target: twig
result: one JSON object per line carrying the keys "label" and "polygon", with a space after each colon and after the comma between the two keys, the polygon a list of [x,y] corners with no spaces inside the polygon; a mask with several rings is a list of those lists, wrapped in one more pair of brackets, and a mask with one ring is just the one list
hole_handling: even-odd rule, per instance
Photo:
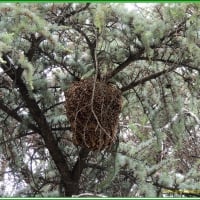
{"label": "twig", "polygon": [[96,120],[98,125],[103,132],[110,138],[113,140],[113,139],[104,128],[101,124],[94,110],[94,106],[93,106],[95,94],[96,84],[98,77],[98,66],[99,68],[98,63],[97,53],[96,49],[98,45],[98,37],[96,32],[96,46],[95,44],[96,48],[95,47],[94,51],[95,67],[96,71],[94,79],[93,89],[92,92],[91,105],[91,109],[92,113],[94,116]]}

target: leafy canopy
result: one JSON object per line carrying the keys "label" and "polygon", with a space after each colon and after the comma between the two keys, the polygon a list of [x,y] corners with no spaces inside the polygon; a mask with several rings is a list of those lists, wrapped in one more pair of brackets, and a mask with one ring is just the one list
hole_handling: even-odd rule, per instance
{"label": "leafy canopy", "polygon": [[[129,10],[122,4],[111,3],[101,4],[90,3],[84,4],[75,3],[17,4],[1,3],[0,9],[0,146],[1,196],[34,196],[45,197],[56,196],[89,195],[102,194],[106,196],[137,197],[192,196],[199,196],[199,181],[200,177],[199,170],[200,115],[199,104],[200,41],[199,36],[200,31],[199,4],[155,4],[150,7],[140,7],[136,4],[133,10]],[[71,127],[65,114],[64,103],[65,99],[63,93],[73,81],[78,81],[89,77],[95,77],[103,81],[112,83],[122,91],[123,99],[123,108],[120,118],[118,139],[112,148],[99,152],[93,152],[73,145]],[[11,186],[7,187],[8,180]]]}

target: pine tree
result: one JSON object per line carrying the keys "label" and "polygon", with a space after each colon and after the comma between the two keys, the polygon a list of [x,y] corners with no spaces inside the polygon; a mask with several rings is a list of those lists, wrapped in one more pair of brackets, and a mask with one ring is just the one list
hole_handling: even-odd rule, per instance
{"label": "pine tree", "polygon": [[[199,15],[200,9],[199,4],[190,3],[184,4],[155,4],[148,7],[134,7],[130,11],[124,4],[110,3],[102,4],[88,3],[84,4],[74,3],[50,3],[46,4],[2,3],[0,7],[0,143],[0,152],[1,196],[34,197],[69,197],[73,196],[82,197],[104,197],[164,197],[168,196],[181,197],[193,197],[200,196],[199,151],[200,142],[199,75],[200,49],[199,28],[200,22]],[[75,83],[80,82],[85,79],[93,80],[94,84],[90,105],[99,130],[107,133],[98,117],[106,112],[104,107],[98,108],[101,112],[96,115],[93,106],[97,82],[102,82],[121,91],[123,102],[117,129],[117,134],[109,148],[101,149],[94,151],[86,147],[74,144],[73,140],[74,128],[66,114],[64,93]]]}

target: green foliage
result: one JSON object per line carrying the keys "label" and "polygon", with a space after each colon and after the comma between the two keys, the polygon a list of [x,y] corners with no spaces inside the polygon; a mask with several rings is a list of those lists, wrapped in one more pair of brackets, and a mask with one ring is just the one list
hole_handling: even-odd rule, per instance
{"label": "green foliage", "polygon": [[103,4],[97,4],[97,6],[94,13],[94,25],[98,28],[100,33],[104,30],[106,23],[106,19],[109,13],[110,9],[108,6],[109,5]]}
{"label": "green foliage", "polygon": [[24,70],[24,77],[31,90],[35,89],[33,87],[33,67],[31,63],[29,62],[28,61],[25,57],[23,53],[20,53],[18,62]]}
{"label": "green foliage", "polygon": [[[200,141],[199,130],[200,119],[199,98],[199,89],[200,81],[199,74],[200,52],[199,27],[200,23],[199,16],[200,8],[199,4],[157,4],[147,7],[135,7],[131,11],[123,4],[108,3],[100,4],[59,3],[37,4],[17,3],[19,4],[1,3],[0,8],[0,143],[0,162],[1,184],[8,185],[7,174],[13,184],[13,192],[2,189],[1,196],[38,197],[56,197],[74,195],[68,193],[69,186],[62,183],[68,175],[77,181],[78,193],[90,192],[95,194],[100,193],[112,197],[156,197],[171,196],[165,191],[170,190],[175,196],[197,196],[197,194],[176,194],[178,190],[183,190],[191,191],[199,188],[199,145]],[[65,102],[64,91],[69,88],[72,82],[94,76],[96,69],[93,64],[97,61],[101,79],[122,89],[123,101],[123,107],[119,122],[119,132],[116,143],[109,149],[98,152],[89,152],[85,163],[80,148],[73,144],[71,128],[65,113]],[[63,158],[62,167],[58,168],[60,158]],[[45,138],[44,131],[49,137]],[[61,153],[55,155],[56,150]]]}

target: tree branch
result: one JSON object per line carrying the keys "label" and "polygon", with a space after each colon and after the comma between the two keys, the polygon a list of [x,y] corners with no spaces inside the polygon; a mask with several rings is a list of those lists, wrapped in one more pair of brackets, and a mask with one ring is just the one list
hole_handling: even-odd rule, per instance
{"label": "tree branch", "polygon": [[85,162],[90,151],[89,149],[83,148],[82,148],[79,153],[79,156],[77,161],[72,170],[72,176],[74,181],[78,182],[80,178],[82,171],[85,167]]}
{"label": "tree branch", "polygon": [[46,51],[43,51],[39,46],[38,51],[39,49],[40,53],[42,53],[46,56],[52,61],[56,64],[65,69],[69,74],[75,78],[75,80],[79,81],[80,79],[80,77],[76,76],[75,73],[69,70],[64,63],[60,62],[55,59],[54,58],[51,54]]}
{"label": "tree branch", "polygon": [[25,54],[29,61],[31,61],[34,55],[40,44],[45,38],[44,36],[39,36],[37,39],[34,34],[31,34],[31,45],[27,53]]}
{"label": "tree branch", "polygon": [[[130,63],[135,61],[139,59],[137,58],[141,58],[139,57],[144,53],[145,49],[144,47],[142,48],[141,48],[134,54],[130,54],[130,55],[127,59],[111,72],[104,77],[106,81],[107,80],[108,80],[127,67]],[[159,44],[153,44],[152,43],[151,48],[154,49],[159,46],[160,46],[163,41],[167,38],[169,38],[173,36],[173,35],[178,33],[182,30],[182,26],[186,23],[186,19],[185,19],[179,24],[178,25],[176,29],[171,31],[163,36],[160,40]],[[140,37],[139,35],[138,37]]]}
{"label": "tree branch", "polygon": [[121,91],[124,92],[134,88],[136,86],[140,84],[144,84],[144,83],[153,79],[155,79],[159,77],[160,76],[172,71],[178,67],[179,66],[173,66],[173,67],[166,69],[163,70],[159,72],[155,73],[152,74],[140,79],[141,80],[137,80],[130,83],[126,86],[121,88]]}
{"label": "tree branch", "polygon": [[[108,80],[127,67],[130,63],[135,61],[138,60],[139,57],[144,53],[145,49],[144,47],[139,49],[138,50],[135,54],[130,54],[130,55],[127,59],[111,72],[104,77],[106,81],[107,80]],[[151,47],[153,49],[161,45],[161,44],[166,38],[170,38],[171,37],[175,34],[176,34],[182,30],[182,26],[185,24],[186,20],[185,18],[180,24],[179,23],[176,29],[171,31],[163,36],[160,40],[159,44],[152,44]],[[137,37],[140,38],[140,36]]]}
{"label": "tree branch", "polygon": [[105,75],[104,79],[107,81],[117,74],[118,73],[124,69],[132,62],[136,60],[138,60],[139,57],[143,54],[145,49],[143,48],[139,49],[135,54],[130,54],[130,56],[122,63],[117,66],[119,67],[117,67],[111,72],[106,75]]}
{"label": "tree branch", "polygon": [[22,122],[22,118],[13,110],[12,110],[8,107],[5,105],[4,105],[2,100],[0,100],[0,109],[4,112],[9,116],[10,116],[16,120],[16,121],[21,122]]}
{"label": "tree branch", "polygon": [[[93,42],[91,41],[90,40],[85,32],[79,28],[80,27],[73,25],[75,26],[73,26],[75,30],[79,32],[85,39],[89,48],[92,59],[94,66],[95,70],[96,69],[95,65],[96,66],[95,62],[96,62],[95,56],[96,44],[96,40],[95,38]],[[100,72],[95,72],[98,73]]]}
{"label": "tree branch", "polygon": [[[17,121],[21,123],[23,122],[23,118],[16,113],[18,112],[14,112],[16,111],[11,109],[10,108],[3,104],[2,100],[0,100],[0,109],[4,112],[9,116],[13,118]],[[33,124],[29,123],[27,124],[28,128],[29,128],[34,131],[38,133],[40,133],[40,130]]]}
{"label": "tree branch", "polygon": [[[152,61],[155,61],[162,62],[169,65],[176,65],[183,66],[190,69],[195,70],[199,72],[200,72],[200,68],[199,67],[191,66],[191,65],[186,62],[188,61],[177,62],[169,59],[157,58],[151,58]],[[140,60],[150,60],[146,57],[140,57]]]}
{"label": "tree branch", "polygon": [[57,17],[60,17],[61,15],[61,17],[57,23],[59,24],[57,25],[61,25],[61,24],[65,25],[64,21],[65,21],[66,18],[72,17],[72,16],[81,12],[87,9],[90,5],[90,3],[86,3],[86,5],[77,10],[74,10],[70,12],[64,13],[63,12]]}
{"label": "tree branch", "polygon": [[9,57],[8,59],[7,55],[3,55],[3,58],[6,62],[6,64],[3,64],[2,67],[11,78],[12,79],[16,81],[16,86],[19,87],[20,95],[21,93],[22,98],[26,104],[32,117],[37,124],[40,130],[41,136],[43,137],[45,144],[49,151],[51,156],[54,161],[57,168],[61,175],[61,177],[65,187],[65,192],[67,196],[71,196],[74,192],[77,186],[73,181],[70,172],[68,164],[67,166],[67,161],[63,153],[59,148],[57,142],[54,137],[48,124],[45,117],[42,112],[34,98],[29,95],[29,92],[26,86],[22,80],[20,76],[16,76],[15,70],[15,66],[11,63]]}

